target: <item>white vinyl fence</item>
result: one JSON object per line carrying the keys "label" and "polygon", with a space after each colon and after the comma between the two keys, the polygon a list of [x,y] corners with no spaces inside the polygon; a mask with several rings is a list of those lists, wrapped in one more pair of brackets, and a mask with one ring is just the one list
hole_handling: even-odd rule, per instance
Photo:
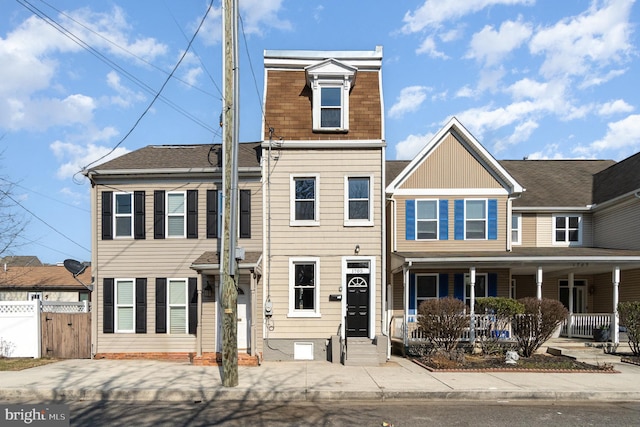
{"label": "white vinyl fence", "polygon": [[89,301],[77,302],[54,302],[35,300],[31,301],[0,301],[0,357],[24,357],[41,358],[41,312],[58,312],[69,313],[90,311],[90,305]]}

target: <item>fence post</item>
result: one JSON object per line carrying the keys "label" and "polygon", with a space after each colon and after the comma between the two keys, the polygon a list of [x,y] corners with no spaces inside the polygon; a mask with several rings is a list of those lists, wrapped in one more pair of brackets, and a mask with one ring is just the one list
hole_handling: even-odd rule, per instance
{"label": "fence post", "polygon": [[89,302],[88,300],[84,300],[83,303],[83,313],[88,313],[89,311]]}
{"label": "fence post", "polygon": [[36,330],[37,352],[37,358],[42,358],[42,330],[41,328],[42,304],[41,300],[37,299],[32,301],[34,306],[33,308],[35,319]]}

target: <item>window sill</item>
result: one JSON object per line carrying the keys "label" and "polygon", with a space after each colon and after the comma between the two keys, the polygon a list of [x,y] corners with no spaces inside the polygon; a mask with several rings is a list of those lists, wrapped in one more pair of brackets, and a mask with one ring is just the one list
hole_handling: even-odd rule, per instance
{"label": "window sill", "polygon": [[320,313],[312,312],[289,312],[287,315],[288,318],[321,318],[321,314]]}
{"label": "window sill", "polygon": [[291,227],[316,227],[320,226],[320,222],[318,221],[291,221],[290,224]]}
{"label": "window sill", "polygon": [[374,226],[374,222],[369,220],[365,221],[360,221],[348,220],[344,222],[343,226],[348,227],[370,227]]}
{"label": "window sill", "polygon": [[348,133],[350,129],[340,128],[314,128],[313,131],[315,133]]}

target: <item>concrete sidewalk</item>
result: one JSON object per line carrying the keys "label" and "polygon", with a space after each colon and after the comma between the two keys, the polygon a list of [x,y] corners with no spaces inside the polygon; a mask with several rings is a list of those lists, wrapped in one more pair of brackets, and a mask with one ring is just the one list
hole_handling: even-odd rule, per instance
{"label": "concrete sidewalk", "polygon": [[613,366],[620,373],[527,373],[505,372],[477,373],[443,372],[432,373],[404,358],[394,357],[386,364],[379,367],[354,367],[324,362],[266,362],[258,367],[239,367],[239,385],[230,389],[221,385],[221,368],[197,366],[173,362],[113,360],[68,360],[16,372],[0,372],[0,400],[23,401],[115,400],[134,401],[176,401],[187,402],[217,400],[271,400],[284,401],[355,400],[445,399],[450,400],[517,400],[528,399],[547,400],[640,401],[640,366],[618,363]]}

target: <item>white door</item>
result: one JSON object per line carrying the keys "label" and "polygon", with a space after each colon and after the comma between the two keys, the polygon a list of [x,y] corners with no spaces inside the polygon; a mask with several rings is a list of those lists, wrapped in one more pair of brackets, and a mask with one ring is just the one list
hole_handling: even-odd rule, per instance
{"label": "white door", "polygon": [[249,342],[249,329],[251,322],[249,306],[249,294],[248,289],[240,285],[238,289],[237,308],[237,314],[238,318],[237,329],[237,339],[238,349],[242,349],[246,350],[250,347]]}

